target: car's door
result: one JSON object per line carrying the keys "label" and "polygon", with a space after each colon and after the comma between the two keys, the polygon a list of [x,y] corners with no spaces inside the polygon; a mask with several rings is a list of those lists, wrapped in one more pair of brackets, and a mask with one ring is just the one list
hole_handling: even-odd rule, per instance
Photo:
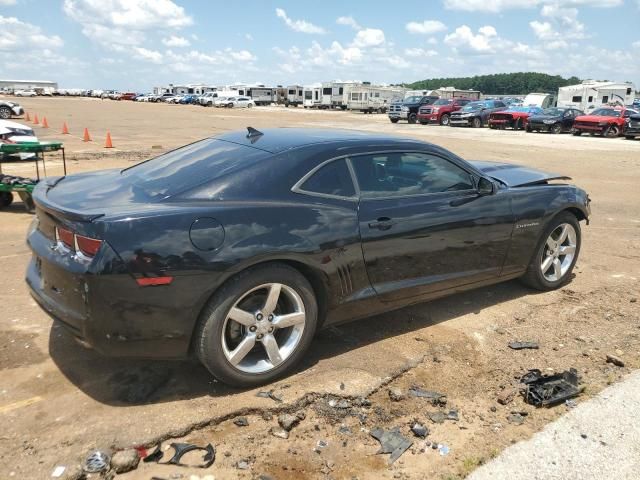
{"label": "car's door", "polygon": [[572,109],[569,109],[564,112],[562,119],[562,127],[564,130],[568,130],[572,128],[574,120],[576,115],[575,113],[576,111]]}
{"label": "car's door", "polygon": [[477,187],[478,178],[456,160],[448,158],[437,152],[385,152],[350,157],[350,161],[356,175],[359,189],[359,223],[363,254],[370,281],[383,301],[430,294],[434,292],[489,279],[499,275],[509,246],[513,223],[510,201],[504,190],[495,190],[493,194],[479,195]]}

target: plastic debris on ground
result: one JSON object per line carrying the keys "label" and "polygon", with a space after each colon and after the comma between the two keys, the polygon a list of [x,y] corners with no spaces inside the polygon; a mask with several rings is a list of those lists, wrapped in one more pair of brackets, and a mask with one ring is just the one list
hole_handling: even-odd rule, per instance
{"label": "plastic debris on ground", "polygon": [[108,469],[110,465],[110,456],[108,453],[101,451],[95,451],[88,455],[84,462],[83,466],[83,470],[88,473],[97,473],[102,472]]}
{"label": "plastic debris on ground", "polygon": [[56,466],[53,471],[51,475],[52,478],[58,478],[62,476],[66,469],[66,467],[64,466]]}
{"label": "plastic debris on ground", "polygon": [[409,387],[409,395],[414,397],[425,398],[431,400],[434,405],[438,405],[442,406],[446,405],[447,401],[447,396],[438,392],[425,390],[421,388],[416,386]]}
{"label": "plastic debris on ground", "polygon": [[579,395],[585,389],[579,387],[579,378],[576,370],[573,368],[562,373],[548,376],[542,375],[541,371],[537,369],[531,370],[521,378],[521,382],[527,387],[523,390],[524,399],[526,403],[539,407],[544,406],[551,406],[562,403],[566,400]]}
{"label": "plastic debris on ground", "polygon": [[[211,444],[201,447],[197,445],[185,443],[171,443],[170,446],[174,451],[173,455],[167,462],[160,462],[164,455],[162,451],[161,444],[159,444],[153,452],[143,459],[143,462],[149,463],[154,462],[160,464],[173,465],[194,468],[208,468],[214,463],[216,453],[215,449]],[[181,462],[182,457],[189,452],[197,451],[199,450],[204,452],[201,463],[195,464],[186,464]]]}
{"label": "plastic debris on ground", "polygon": [[441,456],[445,456],[449,454],[450,450],[450,448],[445,444],[438,444],[438,451]]}
{"label": "plastic debris on ground", "polygon": [[382,428],[376,428],[371,431],[371,435],[379,441],[381,446],[377,453],[378,454],[391,454],[388,461],[389,465],[393,464],[406,450],[412,446],[413,442],[402,435],[397,427],[385,432]]}
{"label": "plastic debris on ground", "polygon": [[535,342],[527,342],[515,341],[517,342],[512,342],[508,344],[509,348],[516,350],[527,349],[539,349],[539,344]]}

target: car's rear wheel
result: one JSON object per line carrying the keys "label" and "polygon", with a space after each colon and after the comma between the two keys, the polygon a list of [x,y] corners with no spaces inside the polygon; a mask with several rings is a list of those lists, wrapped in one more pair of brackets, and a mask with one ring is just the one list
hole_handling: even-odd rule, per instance
{"label": "car's rear wheel", "polygon": [[390,119],[391,123],[398,123],[398,119]]}
{"label": "car's rear wheel", "polygon": [[482,121],[480,118],[476,117],[472,120],[472,127],[474,128],[478,128],[482,127]]}
{"label": "car's rear wheel", "polygon": [[616,125],[609,125],[603,132],[603,136],[607,137],[608,138],[613,138],[618,137],[620,133],[620,128]]}
{"label": "car's rear wheel", "polygon": [[317,304],[312,287],[303,275],[289,266],[280,264],[271,264],[266,266],[251,268],[235,277],[214,295],[202,313],[195,340],[196,352],[200,360],[217,379],[234,386],[247,387],[267,383],[287,373],[300,359],[311,343],[317,324]]}
{"label": "car's rear wheel", "polygon": [[519,118],[515,120],[514,126],[514,130],[521,130],[523,127],[523,123],[522,119]]}
{"label": "car's rear wheel", "polygon": [[440,118],[440,125],[446,126],[450,125],[449,124],[450,117],[449,114],[443,114]]}
{"label": "car's rear wheel", "polygon": [[253,105],[250,103],[248,103],[247,106],[247,108],[252,108]]}
{"label": "car's rear wheel", "polygon": [[581,232],[578,220],[571,212],[562,212],[551,220],[543,233],[525,275],[522,277],[522,281],[530,287],[540,290],[552,290],[560,287],[570,280],[572,271],[578,258],[581,242]]}
{"label": "car's rear wheel", "polygon": [[12,114],[12,110],[9,107],[3,106],[1,107],[0,108],[0,119],[10,119]]}
{"label": "car's rear wheel", "polygon": [[417,116],[415,113],[411,113],[408,118],[408,123],[411,124],[415,124],[417,120]]}
{"label": "car's rear wheel", "polygon": [[552,125],[550,129],[550,132],[554,134],[560,134],[562,131],[562,126],[560,123],[556,123]]}
{"label": "car's rear wheel", "polygon": [[13,201],[13,194],[10,192],[9,192],[4,191],[0,192],[0,208],[6,207],[11,205]]}
{"label": "car's rear wheel", "polygon": [[572,132],[572,135],[577,136],[581,136],[582,132],[583,131],[577,130],[574,129]]}

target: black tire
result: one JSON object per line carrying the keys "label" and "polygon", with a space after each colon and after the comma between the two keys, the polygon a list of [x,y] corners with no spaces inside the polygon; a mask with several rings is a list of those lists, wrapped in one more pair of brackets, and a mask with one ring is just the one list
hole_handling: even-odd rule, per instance
{"label": "black tire", "polygon": [[572,133],[572,135],[577,136],[581,136],[582,132],[583,131],[577,130],[573,130]]}
{"label": "black tire", "polygon": [[616,125],[609,125],[602,133],[603,137],[611,138],[615,138],[619,136],[620,134],[620,128]]}
{"label": "black tire", "polygon": [[625,135],[625,139],[630,140],[634,140],[635,138],[635,136],[633,135]]}
{"label": "black tire", "polygon": [[390,119],[391,123],[398,123],[399,120],[397,119]]}
{"label": "black tire", "polygon": [[2,208],[7,207],[11,205],[13,201],[13,194],[10,192],[3,191],[1,192],[0,193],[0,208]]}
{"label": "black tire", "polygon": [[1,106],[3,107],[0,107],[0,119],[10,119],[12,115],[12,111],[9,107],[5,106]]}
{"label": "black tire", "polygon": [[514,126],[514,130],[519,130],[523,129],[523,123],[522,119],[519,118],[515,120]]}
{"label": "black tire", "polygon": [[439,124],[443,126],[447,126],[449,125],[450,115],[446,113],[440,117]]}
{"label": "black tire", "polygon": [[476,118],[473,118],[471,125],[474,128],[481,128],[482,126],[482,119],[478,117],[474,117]]}
{"label": "black tire", "polygon": [[[563,211],[558,214],[548,223],[539,240],[526,272],[520,279],[524,284],[532,288],[543,291],[553,290],[561,287],[570,281],[572,271],[578,259],[581,245],[581,235],[580,224],[575,215],[567,211]],[[568,223],[572,225],[576,233],[576,251],[572,263],[564,275],[559,280],[552,282],[545,278],[539,267],[542,261],[542,256],[545,252],[547,239],[556,228],[563,223]]]}
{"label": "black tire", "polygon": [[425,121],[420,121],[419,123],[422,125],[428,125],[429,122]]}
{"label": "black tire", "polygon": [[[310,345],[317,327],[318,318],[316,298],[312,287],[305,277],[295,269],[284,264],[272,263],[247,269],[231,279],[213,295],[201,313],[194,337],[195,352],[202,363],[218,380],[235,387],[252,387],[268,383],[288,373],[300,360]],[[226,358],[221,345],[222,331],[228,312],[246,292],[257,286],[275,282],[283,284],[293,288],[303,300],[306,316],[305,327],[298,345],[288,358],[278,366],[264,373],[252,374],[241,371],[233,367]]]}
{"label": "black tire", "polygon": [[410,113],[408,117],[408,123],[411,124],[415,124],[417,121],[417,114],[414,113]]}
{"label": "black tire", "polygon": [[525,128],[526,132],[527,132],[531,133],[533,130],[529,124],[527,124]]}
{"label": "black tire", "polygon": [[250,102],[247,106],[247,108],[252,108],[253,106]]}
{"label": "black tire", "polygon": [[562,133],[562,127],[561,123],[555,123],[550,127],[549,131],[554,134],[558,134]]}

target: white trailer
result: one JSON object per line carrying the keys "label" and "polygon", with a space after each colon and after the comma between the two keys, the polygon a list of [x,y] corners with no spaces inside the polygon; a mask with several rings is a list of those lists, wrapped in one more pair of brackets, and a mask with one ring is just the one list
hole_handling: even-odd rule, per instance
{"label": "white trailer", "polygon": [[305,88],[301,85],[291,85],[287,87],[287,92],[285,104],[287,107],[291,105],[296,107],[299,105],[303,105],[304,97],[303,92]]}
{"label": "white trailer", "polygon": [[248,95],[252,98],[256,105],[268,105],[274,102],[274,89],[269,87],[252,87],[248,89]]}
{"label": "white trailer", "polygon": [[556,106],[556,96],[552,94],[542,93],[528,93],[525,97],[522,103],[524,107],[532,106],[536,106],[540,107],[544,109]]}
{"label": "white trailer", "polygon": [[346,103],[349,97],[349,92],[354,88],[364,84],[361,82],[326,82],[322,84],[322,95],[320,108],[337,108],[346,109]]}
{"label": "white trailer", "polygon": [[404,97],[404,89],[399,87],[383,87],[367,85],[355,86],[349,89],[348,97],[346,103],[346,109],[351,110],[360,111],[364,113],[386,113],[389,105],[395,101],[401,101]]}
{"label": "white trailer", "polygon": [[414,96],[440,96],[439,92],[436,90],[429,90],[425,89],[423,90],[409,90],[405,91],[404,96],[404,98],[406,98]]}
{"label": "white trailer", "polygon": [[569,86],[560,87],[558,93],[558,99],[557,103],[559,107],[571,107],[585,111],[589,111],[604,105],[628,105],[633,103],[635,87],[633,83],[627,82],[599,82],[591,80],[585,80],[581,84]]}
{"label": "white trailer", "polygon": [[318,108],[321,106],[322,98],[322,87],[319,83],[314,85],[308,85],[303,88],[303,98],[304,96],[303,104],[304,108]]}

